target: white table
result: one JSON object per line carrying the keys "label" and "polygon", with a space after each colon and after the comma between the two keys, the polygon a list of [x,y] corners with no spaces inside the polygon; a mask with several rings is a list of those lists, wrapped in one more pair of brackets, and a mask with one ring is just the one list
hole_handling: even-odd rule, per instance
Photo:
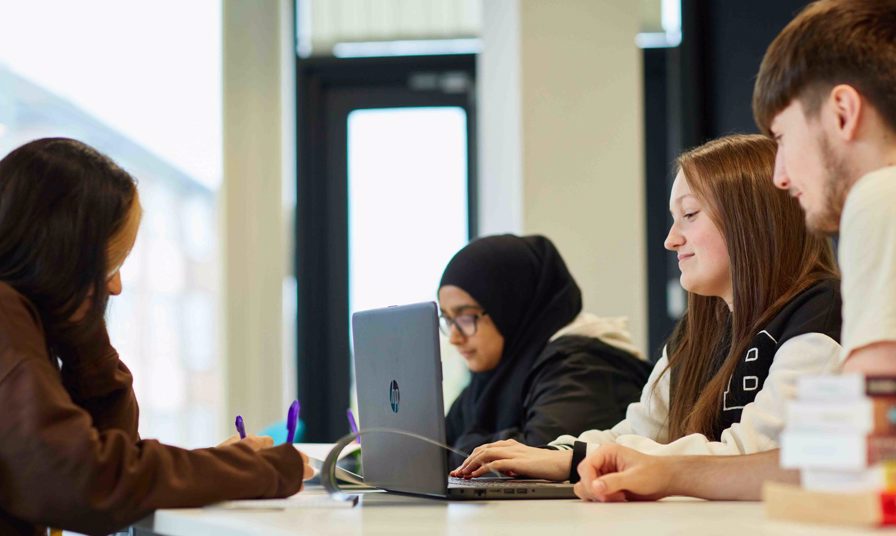
{"label": "white table", "polygon": [[[371,534],[436,536],[441,535],[465,536],[511,534],[515,536],[619,535],[746,536],[774,535],[800,536],[896,534],[896,530],[868,529],[787,523],[765,519],[762,503],[728,502],[708,502],[686,499],[676,499],[651,503],[600,504],[569,500],[521,500],[474,502],[452,502],[377,493],[364,495],[356,508],[315,508],[274,511],[231,511],[216,509],[192,509],[160,510],[134,527],[135,535],[191,536],[209,534],[224,536],[295,535],[364,535]],[[310,493],[323,493],[311,488]]]}

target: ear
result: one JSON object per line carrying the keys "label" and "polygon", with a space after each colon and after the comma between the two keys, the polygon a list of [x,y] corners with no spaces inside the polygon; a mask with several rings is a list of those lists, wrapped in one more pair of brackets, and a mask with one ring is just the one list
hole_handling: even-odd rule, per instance
{"label": "ear", "polygon": [[841,84],[834,87],[830,92],[827,104],[829,108],[834,134],[844,141],[853,141],[857,135],[864,111],[864,103],[860,94],[854,87],[846,84]]}

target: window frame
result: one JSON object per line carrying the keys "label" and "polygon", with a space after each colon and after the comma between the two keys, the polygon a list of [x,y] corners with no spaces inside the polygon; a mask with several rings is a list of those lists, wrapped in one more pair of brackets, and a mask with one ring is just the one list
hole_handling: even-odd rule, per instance
{"label": "window frame", "polygon": [[[349,431],[345,411],[351,400],[351,354],[349,334],[349,259],[347,129],[347,114],[356,109],[432,106],[455,106],[463,108],[467,115],[468,237],[477,235],[477,153],[475,91],[476,55],[412,56],[377,58],[339,58],[325,57],[297,58],[297,165],[294,269],[297,281],[296,366],[298,394],[303,404],[304,442],[331,442]],[[459,91],[446,92],[436,87],[421,89],[413,87],[412,79],[421,75],[433,81],[450,74],[464,74],[469,83]]]}

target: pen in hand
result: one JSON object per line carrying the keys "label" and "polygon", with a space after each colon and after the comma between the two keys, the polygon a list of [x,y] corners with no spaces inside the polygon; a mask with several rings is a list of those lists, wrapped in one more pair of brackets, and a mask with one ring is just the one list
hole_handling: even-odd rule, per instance
{"label": "pen in hand", "polygon": [[296,400],[290,405],[287,416],[287,434],[286,443],[289,444],[293,443],[301,406],[299,401]]}
{"label": "pen in hand", "polygon": [[234,422],[238,435],[230,437],[217,447],[224,447],[236,444],[248,447],[255,451],[273,446],[273,439],[268,436],[251,436],[246,433],[245,424],[242,416],[237,415]]}
{"label": "pen in hand", "polygon": [[361,442],[358,427],[351,408],[349,408],[346,413],[350,428],[350,431],[356,436],[355,441],[360,444]]}
{"label": "pen in hand", "polygon": [[243,419],[239,414],[235,420],[235,425],[238,432],[241,440],[246,438],[246,434]]}

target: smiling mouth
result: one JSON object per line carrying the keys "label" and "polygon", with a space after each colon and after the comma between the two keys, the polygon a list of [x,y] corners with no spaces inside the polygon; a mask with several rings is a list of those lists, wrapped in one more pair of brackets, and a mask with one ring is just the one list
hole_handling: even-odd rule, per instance
{"label": "smiling mouth", "polygon": [[694,254],[688,254],[684,255],[678,255],[678,262],[683,262],[681,261],[686,260],[694,256]]}

